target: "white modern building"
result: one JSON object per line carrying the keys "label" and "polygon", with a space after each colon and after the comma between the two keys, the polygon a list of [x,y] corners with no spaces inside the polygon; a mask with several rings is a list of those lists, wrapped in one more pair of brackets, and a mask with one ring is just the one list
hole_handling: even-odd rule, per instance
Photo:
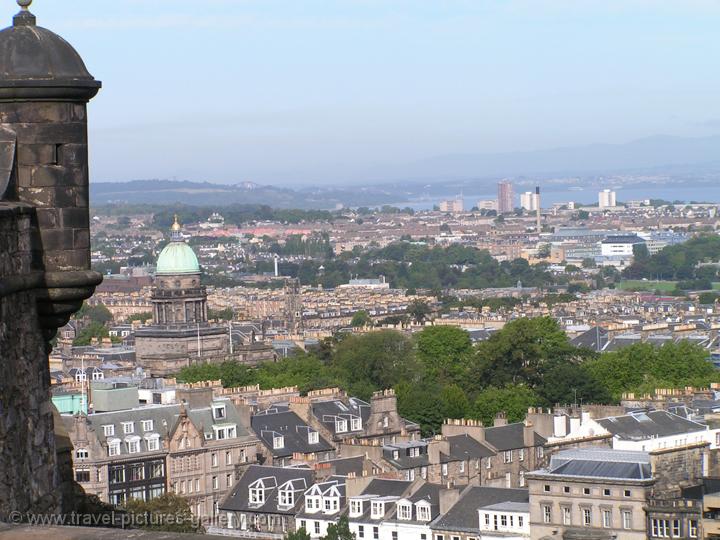
{"label": "white modern building", "polygon": [[524,209],[528,211],[536,211],[538,207],[538,202],[539,194],[529,191],[520,194],[520,206]]}
{"label": "white modern building", "polygon": [[611,208],[616,206],[616,192],[610,189],[605,189],[600,191],[598,195],[599,208]]}

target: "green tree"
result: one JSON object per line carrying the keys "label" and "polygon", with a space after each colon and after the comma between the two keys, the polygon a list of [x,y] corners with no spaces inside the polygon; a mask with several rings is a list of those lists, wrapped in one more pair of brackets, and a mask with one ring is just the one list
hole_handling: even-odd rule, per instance
{"label": "green tree", "polygon": [[415,336],[417,344],[417,357],[424,365],[426,371],[431,377],[435,377],[442,382],[460,382],[467,377],[467,372],[473,351],[472,343],[468,332],[458,327],[443,325],[426,327]]}
{"label": "green tree", "polygon": [[480,420],[487,426],[492,426],[495,416],[500,412],[506,413],[509,422],[519,422],[525,418],[528,408],[538,404],[539,398],[532,389],[522,385],[510,385],[502,388],[490,387],[479,393],[472,408],[472,413],[474,417]]}
{"label": "green tree", "polygon": [[408,305],[407,312],[415,321],[419,323],[423,323],[428,316],[432,311],[430,307],[426,301],[418,299],[414,300]]}
{"label": "green tree", "polygon": [[349,335],[336,346],[332,361],[333,369],[350,393],[364,399],[369,399],[373,391],[390,388],[402,381],[411,381],[416,379],[418,372],[412,339],[400,333],[390,330],[381,330],[362,335]]}
{"label": "green tree", "polygon": [[326,535],[323,538],[323,540],[355,540],[355,534],[350,531],[348,516],[344,516],[339,519],[337,524],[332,523],[328,526]]}
{"label": "green tree", "polygon": [[717,301],[720,296],[716,293],[704,292],[699,294],[698,299],[699,304],[713,304]]}
{"label": "green tree", "polygon": [[556,321],[548,317],[522,318],[510,322],[488,339],[478,344],[471,368],[471,375],[468,381],[469,390],[477,390],[489,385],[501,387],[513,384],[523,384],[534,387],[540,384],[545,363],[550,359],[565,359],[577,354],[577,349],[571,345],[566,335],[559,327]]}
{"label": "green tree", "polygon": [[232,308],[228,307],[223,309],[217,310],[208,307],[208,319],[213,320],[230,321],[234,319],[234,313]]}
{"label": "green tree", "polygon": [[365,310],[358,310],[353,316],[351,322],[351,326],[356,327],[364,327],[368,325],[371,321],[369,313]]}
{"label": "green tree", "polygon": [[99,322],[92,322],[81,330],[73,341],[73,345],[78,346],[85,346],[89,345],[94,337],[100,340],[109,336],[109,332],[106,326]]}
{"label": "green tree", "polygon": [[125,503],[124,508],[128,513],[134,516],[133,522],[140,525],[143,529],[176,533],[203,533],[204,529],[193,515],[187,498],[170,493],[161,496],[147,501],[132,499]]}
{"label": "green tree", "polygon": [[440,395],[441,407],[443,418],[451,418],[455,419],[466,418],[470,408],[470,404],[467,396],[463,390],[457,385],[451,384],[443,387]]}
{"label": "green tree", "polygon": [[102,303],[92,306],[85,302],[79,311],[74,316],[75,319],[80,319],[84,318],[88,319],[92,322],[104,325],[112,321],[113,321],[113,316],[107,307]]}
{"label": "green tree", "polygon": [[284,540],[311,540],[311,537],[304,527],[300,527],[295,531],[290,531],[285,535]]}
{"label": "green tree", "polygon": [[549,368],[545,370],[542,382],[537,389],[538,396],[546,406],[553,406],[557,404],[567,404],[575,402],[601,404],[611,403],[613,399],[608,388],[601,383],[584,365],[562,360],[552,362]]}
{"label": "green tree", "polygon": [[401,416],[419,424],[423,436],[429,437],[439,433],[443,421],[446,417],[443,410],[444,406],[440,398],[440,389],[438,384],[426,381],[414,382],[402,381],[395,386],[398,405],[398,411]]}
{"label": "green tree", "polygon": [[141,312],[143,313],[138,313],[132,314],[127,318],[128,322],[136,321],[136,320],[141,322],[144,323],[149,320],[152,319],[152,313],[150,312]]}

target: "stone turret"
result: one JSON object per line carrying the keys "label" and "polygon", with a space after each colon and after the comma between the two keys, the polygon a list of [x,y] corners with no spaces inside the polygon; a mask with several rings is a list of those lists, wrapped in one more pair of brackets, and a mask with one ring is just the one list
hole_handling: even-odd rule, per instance
{"label": "stone turret", "polygon": [[35,16],[28,10],[31,0],[17,0],[22,9],[14,18],[11,26],[0,31],[0,373],[0,504],[0,520],[12,511],[50,513],[68,509],[71,487],[70,448],[56,442],[51,399],[48,357],[49,343],[56,332],[94,291],[103,276],[90,270],[86,104],[98,91],[100,84],[88,72],[78,53],[63,39],[47,29],[37,26]]}

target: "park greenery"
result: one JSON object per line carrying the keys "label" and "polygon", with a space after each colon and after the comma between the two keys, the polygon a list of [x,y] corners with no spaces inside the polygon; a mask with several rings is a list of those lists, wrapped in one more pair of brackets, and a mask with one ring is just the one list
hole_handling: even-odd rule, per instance
{"label": "park greenery", "polygon": [[257,384],[263,389],[297,385],[301,393],[337,385],[350,395],[369,400],[375,391],[393,387],[398,398],[398,409],[403,416],[418,423],[426,436],[438,432],[443,419],[464,417],[480,419],[487,424],[502,410],[512,422],[521,420],[530,406],[550,406],[560,403],[617,403],[625,392],[644,393],[657,388],[703,386],[720,379],[705,350],[690,342],[668,343],[659,348],[644,344],[633,345],[615,352],[600,353],[575,347],[553,319],[542,317],[514,319],[486,340],[474,344],[465,330],[452,326],[429,326],[411,336],[394,330],[378,330],[362,334],[340,334],[322,341],[318,347],[272,363],[264,363],[254,368],[230,362],[188,366],[177,375],[180,381],[221,380],[225,388]]}
{"label": "park greenery", "polygon": [[664,280],[678,281],[677,288],[682,289],[708,289],[713,288],[711,282],[718,280],[718,266],[703,263],[717,263],[720,259],[720,236],[714,235],[700,235],[680,244],[668,246],[664,248],[656,254],[650,255],[644,245],[635,249],[633,264],[623,271],[624,278],[633,279]]}

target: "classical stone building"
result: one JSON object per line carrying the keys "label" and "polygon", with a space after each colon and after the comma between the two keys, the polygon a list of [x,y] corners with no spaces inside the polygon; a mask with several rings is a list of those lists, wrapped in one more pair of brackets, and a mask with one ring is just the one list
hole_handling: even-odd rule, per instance
{"label": "classical stone building", "polygon": [[231,358],[244,363],[255,364],[259,361],[274,359],[271,347],[261,343],[232,343],[231,339],[239,337],[231,335],[227,326],[208,323],[207,292],[201,281],[201,269],[194,251],[182,238],[181,227],[176,218],[171,230],[171,239],[161,252],[157,261],[156,276],[152,297],[153,325],[136,330],[135,336],[137,363],[153,376],[162,377],[177,373],[181,368],[196,363],[221,362]]}
{"label": "classical stone building", "polygon": [[[48,357],[49,343],[57,331],[92,293],[103,276],[90,270],[88,197],[87,118],[86,104],[99,90],[100,82],[95,80],[71,45],[51,31],[36,25],[36,18],[28,9],[30,1],[22,0],[22,9],[13,19],[12,26],[0,31],[0,368],[0,449],[0,519],[13,511],[58,512],[72,505],[72,479],[68,447],[56,445],[51,399]],[[59,448],[63,453],[58,460],[56,452]]]}

